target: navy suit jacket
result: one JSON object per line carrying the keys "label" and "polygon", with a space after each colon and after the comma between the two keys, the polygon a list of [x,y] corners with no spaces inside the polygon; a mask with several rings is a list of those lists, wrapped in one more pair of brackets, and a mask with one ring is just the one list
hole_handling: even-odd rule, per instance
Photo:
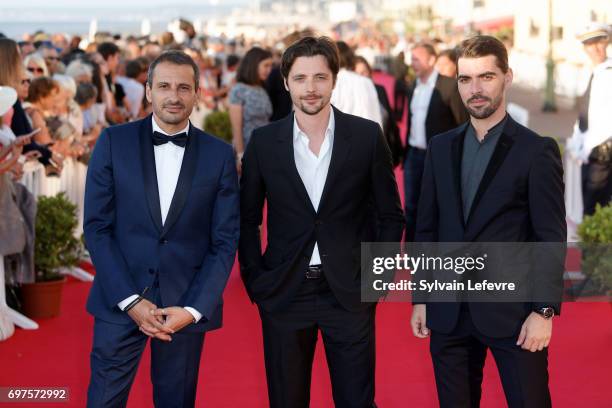
{"label": "navy suit jacket", "polygon": [[[464,139],[468,123],[433,138],[428,148],[419,203],[415,242],[527,242],[566,243],[563,171],[559,149],[556,142],[548,137],[542,137],[508,117],[501,135],[479,186],[466,223],[463,210],[461,184],[461,164]],[[491,337],[509,337],[517,334],[524,320],[531,311],[546,306],[553,306],[559,313],[560,303],[549,304],[504,302],[483,304],[474,302],[469,304],[471,315],[475,325],[482,333]],[[429,302],[427,306],[427,327],[443,333],[450,333],[457,324],[459,313],[459,303]],[[548,259],[540,259],[539,265],[548,269],[544,275],[541,270],[529,272],[540,275],[535,279],[546,279],[540,284],[552,288],[562,288],[564,245],[556,245],[563,253],[552,251]],[[422,303],[420,298],[414,303]]]}
{"label": "navy suit jacket", "polygon": [[152,117],[148,116],[142,120],[106,129],[100,136],[90,160],[86,181],[84,230],[86,243],[96,269],[96,274],[86,308],[96,318],[119,324],[132,322],[131,318],[116,305],[133,294],[141,294],[145,287],[151,288],[157,278],[161,302],[158,307],[191,306],[204,316],[197,324],[185,327],[185,331],[204,331],[220,328],[222,319],[222,294],[234,262],[239,235],[239,190],[234,156],[231,146],[191,126],[178,181],[166,221],[162,224],[152,138]]}

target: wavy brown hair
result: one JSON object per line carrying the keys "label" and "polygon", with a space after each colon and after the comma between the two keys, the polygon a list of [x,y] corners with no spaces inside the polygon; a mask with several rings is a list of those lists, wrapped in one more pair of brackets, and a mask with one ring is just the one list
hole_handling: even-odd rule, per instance
{"label": "wavy brown hair", "polygon": [[5,86],[9,86],[15,88],[19,85],[23,69],[23,61],[21,57],[17,43],[13,40],[8,38],[0,38],[0,85]]}
{"label": "wavy brown hair", "polygon": [[323,56],[327,62],[328,66],[332,72],[334,83],[340,68],[340,58],[337,45],[328,37],[304,37],[291,45],[286,49],[282,56],[281,63],[281,72],[284,78],[288,78],[289,73],[293,64],[298,57],[312,57],[318,55]]}

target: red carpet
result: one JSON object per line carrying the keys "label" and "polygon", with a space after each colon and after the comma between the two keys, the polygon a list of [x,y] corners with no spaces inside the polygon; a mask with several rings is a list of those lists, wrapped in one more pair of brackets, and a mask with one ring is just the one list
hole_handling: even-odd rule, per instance
{"label": "red carpet", "polygon": [[[47,386],[70,387],[71,401],[67,404],[40,404],[40,406],[84,407],[89,374],[89,359],[93,319],[83,310],[90,284],[70,280],[65,288],[61,317],[40,322],[40,329],[36,331],[17,330],[14,336],[0,345],[0,387],[10,386],[35,387]],[[224,328],[207,335],[201,365],[197,403],[198,407],[258,408],[267,406],[266,384],[263,360],[260,322],[255,306],[250,304],[235,267],[225,294]],[[550,384],[554,406],[564,408],[583,407],[598,408],[612,407],[612,390],[610,378],[612,363],[612,307],[606,303],[569,303],[564,305],[562,316],[555,319],[553,337],[550,348]],[[388,303],[379,305],[377,317],[377,401],[380,408],[405,407],[437,407],[437,402],[432,367],[428,350],[428,341],[413,338],[409,326],[411,307],[408,303]],[[332,407],[330,385],[323,350],[318,346],[313,371],[311,407],[315,408]],[[147,349],[130,396],[129,407],[152,407],[152,395],[149,377],[150,358]],[[485,371],[482,407],[505,407],[505,400],[493,360],[489,357]],[[387,77],[382,79],[392,96],[392,83]],[[577,270],[578,262],[573,258],[568,270]],[[401,187],[401,171],[396,172]],[[29,407],[35,404],[14,404]],[[406,131],[403,119],[402,134]],[[0,408],[10,406],[0,403]]]}
{"label": "red carpet", "polygon": [[[44,406],[85,407],[89,370],[89,356],[93,320],[83,309],[90,284],[70,280],[65,288],[61,317],[41,321],[39,331],[17,330],[14,336],[0,345],[0,386],[53,386],[70,387],[71,401],[67,404],[43,404]],[[207,335],[202,360],[197,406],[214,407],[266,407],[267,403],[260,323],[255,307],[249,303],[235,268],[225,294],[225,327]],[[612,403],[612,390],[610,386],[610,368],[612,364],[612,308],[606,303],[569,303],[564,305],[563,315],[556,319],[550,351],[551,390],[555,407],[610,407]],[[377,317],[377,401],[380,407],[436,407],[437,403],[432,369],[428,351],[428,340],[421,341],[411,336],[409,326],[410,304],[380,304]],[[313,373],[312,408],[332,407],[329,377],[322,347],[318,347]],[[131,393],[129,406],[138,408],[152,406],[149,372],[150,362],[147,350]],[[506,405],[493,360],[489,358],[485,372],[483,407],[497,407]],[[30,406],[34,404],[17,404],[14,406]]]}

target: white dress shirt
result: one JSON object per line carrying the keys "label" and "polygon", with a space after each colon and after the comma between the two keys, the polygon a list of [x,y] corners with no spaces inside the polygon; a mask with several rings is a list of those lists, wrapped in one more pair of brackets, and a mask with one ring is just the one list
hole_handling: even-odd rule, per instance
{"label": "white dress shirt", "polygon": [[608,59],[594,68],[591,86],[588,110],[588,126],[587,133],[584,144],[584,155],[587,159],[594,148],[612,138],[612,122],[609,117],[612,112],[612,100],[609,95],[612,90],[612,57]]}
{"label": "white dress shirt", "polygon": [[[164,224],[168,214],[170,206],[177,184],[183,159],[185,148],[176,145],[173,143],[169,142],[158,146],[154,146],[154,153],[160,204],[162,220],[162,224]],[[135,299],[139,296],[137,295],[132,295],[118,304],[119,308],[122,310]],[[198,311],[191,307],[185,307],[193,316],[196,322],[200,320],[202,316]],[[160,128],[152,116],[152,122],[153,130],[161,133],[165,135],[172,136]],[[188,133],[190,124],[188,123],[186,127],[178,133]]]}
{"label": "white dress shirt", "polygon": [[[335,123],[333,110],[331,108],[329,120],[325,135],[318,156],[313,153],[309,147],[309,138],[299,127],[297,120],[294,115],[293,139],[294,155],[296,167],[308,194],[314,209],[318,210],[323,190],[327,177],[332,155]],[[309,265],[321,265],[321,260],[317,242],[315,244]]]}
{"label": "white dress shirt", "polygon": [[134,118],[138,117],[144,96],[145,92],[145,89],[144,85],[132,78],[121,76],[117,76],[116,81],[119,84],[123,87],[127,99],[130,105],[130,113],[133,119]]}
{"label": "white dress shirt", "polygon": [[[178,180],[185,150],[185,148],[178,146],[170,142],[154,147],[155,165],[156,169],[161,213],[162,219],[162,224],[164,224],[170,208]],[[167,132],[163,131],[157,124],[153,118],[153,132],[158,132],[168,136]],[[186,127],[178,133],[184,133],[189,131],[189,122]]]}
{"label": "white dress shirt", "polygon": [[612,137],[612,122],[609,118],[612,111],[612,99],[608,96],[612,87],[612,58],[608,58],[607,60],[596,66],[593,70],[591,86],[588,104],[588,128],[583,132],[578,125],[578,120],[575,124],[572,136],[566,143],[566,148],[576,162],[580,164],[588,162],[591,153],[593,149],[600,144],[605,142]]}
{"label": "white dress shirt", "polygon": [[410,131],[409,144],[414,147],[422,149],[427,149],[427,141],[425,124],[433,91],[438,77],[438,72],[434,69],[425,83],[417,78],[416,86],[411,99],[410,110],[411,114],[410,123]]}
{"label": "white dress shirt", "polygon": [[383,124],[377,92],[372,80],[345,69],[344,68],[339,71],[334,89],[332,93],[331,101],[332,105],[339,109],[340,111],[377,122],[382,129]]}

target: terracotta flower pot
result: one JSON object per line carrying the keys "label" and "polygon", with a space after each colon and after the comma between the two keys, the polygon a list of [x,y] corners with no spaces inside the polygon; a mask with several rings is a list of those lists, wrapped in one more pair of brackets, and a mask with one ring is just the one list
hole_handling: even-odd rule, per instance
{"label": "terracotta flower pot", "polygon": [[66,279],[64,276],[62,279],[54,281],[25,284],[21,285],[21,291],[23,302],[23,311],[25,315],[31,318],[43,318],[56,317],[60,314],[62,291]]}

